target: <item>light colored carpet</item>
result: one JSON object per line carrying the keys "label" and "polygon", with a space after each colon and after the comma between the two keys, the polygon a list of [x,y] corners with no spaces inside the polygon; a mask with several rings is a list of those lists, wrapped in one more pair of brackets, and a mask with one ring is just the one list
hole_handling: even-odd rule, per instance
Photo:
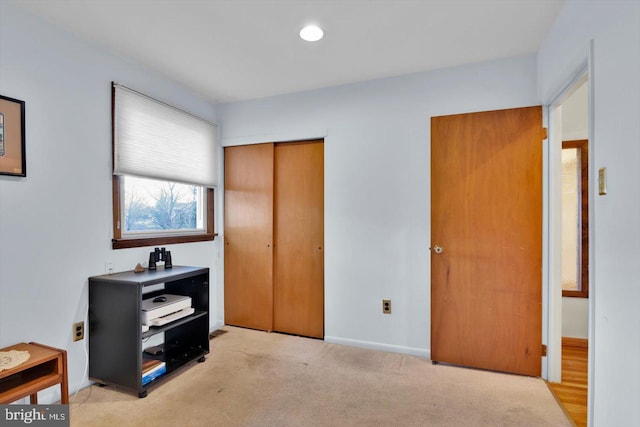
{"label": "light colored carpet", "polygon": [[70,405],[71,426],[370,426],[572,426],[544,382],[540,379],[441,365],[433,365],[427,360],[416,357],[330,344],[317,340],[225,326],[227,332],[211,340],[211,352],[204,363],[194,364],[171,379],[150,390],[146,398],[104,387],[92,386],[82,390]]}

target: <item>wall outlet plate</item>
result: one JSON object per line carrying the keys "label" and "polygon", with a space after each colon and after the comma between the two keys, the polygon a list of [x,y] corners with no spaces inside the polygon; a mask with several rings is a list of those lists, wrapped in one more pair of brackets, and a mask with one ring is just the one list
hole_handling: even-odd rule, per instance
{"label": "wall outlet plate", "polygon": [[73,342],[78,341],[84,339],[84,321],[80,321],[82,322],[77,322],[73,324]]}
{"label": "wall outlet plate", "polygon": [[382,308],[383,314],[391,314],[391,300],[389,299],[383,299],[382,302]]}

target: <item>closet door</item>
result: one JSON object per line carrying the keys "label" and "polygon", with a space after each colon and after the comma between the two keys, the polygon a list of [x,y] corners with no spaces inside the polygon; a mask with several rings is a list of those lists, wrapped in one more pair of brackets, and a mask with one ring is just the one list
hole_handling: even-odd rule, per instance
{"label": "closet door", "polygon": [[324,338],[324,151],[323,140],[317,141],[275,144],[275,179],[274,224],[275,251],[274,268],[274,330],[277,331],[318,338]]}
{"label": "closet door", "polygon": [[269,331],[273,329],[273,205],[274,148],[273,143],[225,148],[225,213],[224,236],[225,245],[224,282],[225,323],[227,324]]}

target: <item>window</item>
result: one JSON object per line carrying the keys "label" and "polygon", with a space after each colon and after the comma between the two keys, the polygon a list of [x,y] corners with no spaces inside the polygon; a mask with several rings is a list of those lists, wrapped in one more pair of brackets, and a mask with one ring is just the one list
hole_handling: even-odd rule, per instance
{"label": "window", "polygon": [[588,185],[588,148],[587,140],[577,140],[575,141],[564,141],[562,147],[562,244],[563,250],[562,255],[563,259],[562,266],[562,281],[563,297],[588,297]]}
{"label": "window", "polygon": [[211,240],[215,237],[213,215],[214,202],[216,138],[217,130],[215,125],[122,86],[113,83],[113,215],[113,249]]}

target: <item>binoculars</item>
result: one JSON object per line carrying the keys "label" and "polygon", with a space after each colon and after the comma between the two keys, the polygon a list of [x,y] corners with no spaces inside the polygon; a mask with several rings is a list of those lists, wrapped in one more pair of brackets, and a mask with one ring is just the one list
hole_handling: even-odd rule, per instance
{"label": "binoculars", "polygon": [[150,253],[149,257],[149,261],[148,270],[157,270],[156,263],[162,261],[164,262],[164,269],[172,268],[172,264],[171,255],[170,251],[166,251],[164,247],[160,248],[155,248],[153,252]]}

